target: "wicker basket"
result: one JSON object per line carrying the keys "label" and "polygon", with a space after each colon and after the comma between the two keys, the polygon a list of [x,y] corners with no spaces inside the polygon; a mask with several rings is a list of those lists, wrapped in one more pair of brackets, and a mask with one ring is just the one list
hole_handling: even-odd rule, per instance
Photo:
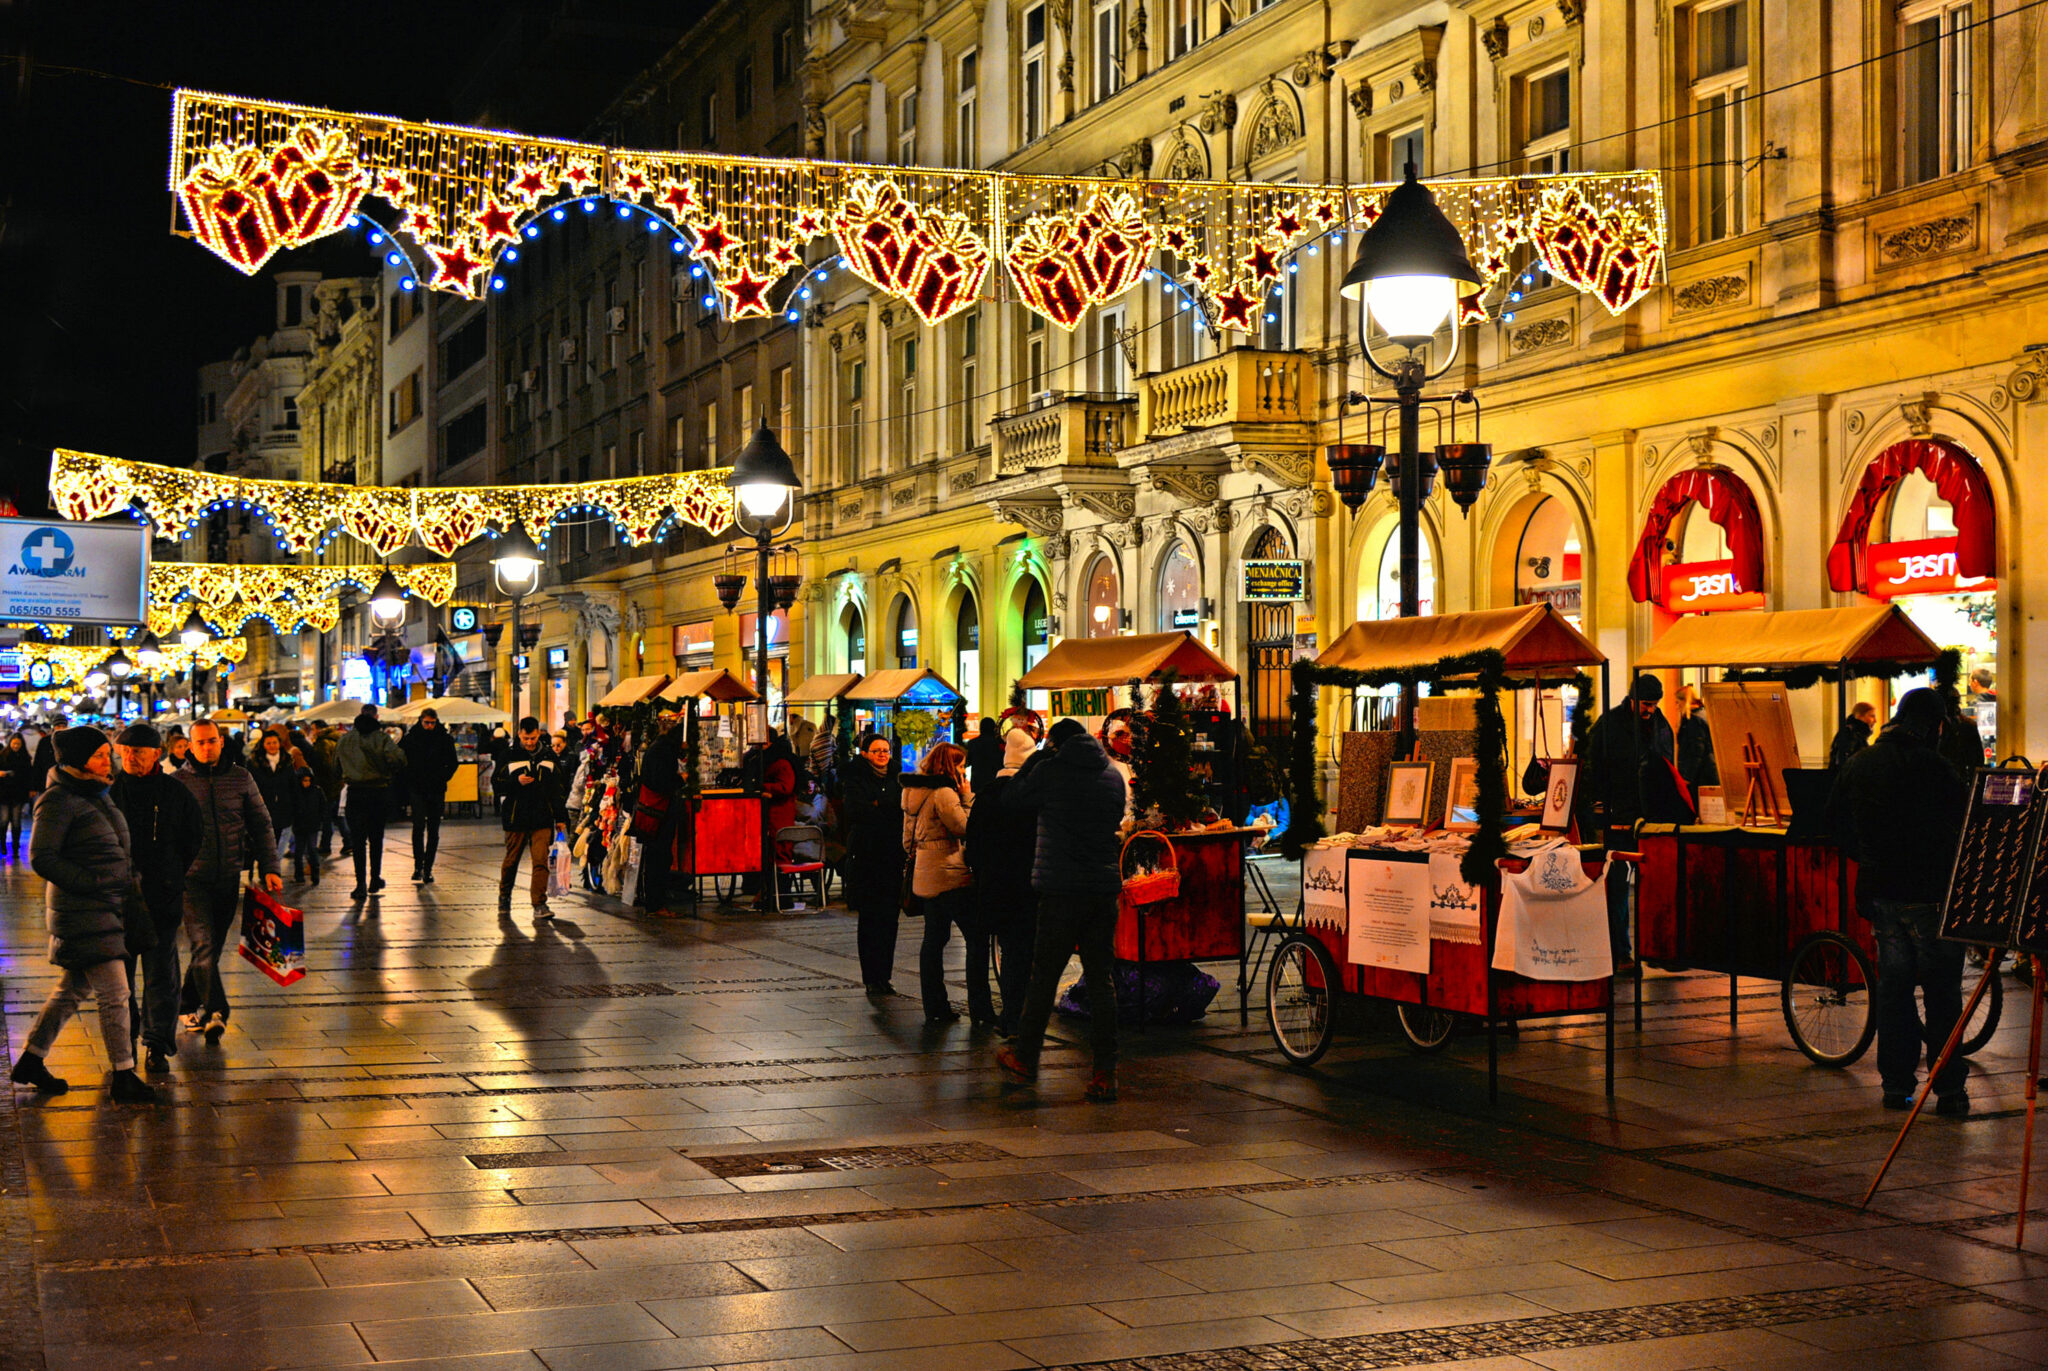
{"label": "wicker basket", "polygon": [[[1181,880],[1176,851],[1170,837],[1156,830],[1140,830],[1132,833],[1126,840],[1120,853],[1119,868],[1125,897],[1132,905],[1150,905],[1174,899],[1180,895]],[[1156,838],[1164,847],[1171,865],[1167,869],[1123,876],[1124,861],[1132,844],[1145,837]]]}

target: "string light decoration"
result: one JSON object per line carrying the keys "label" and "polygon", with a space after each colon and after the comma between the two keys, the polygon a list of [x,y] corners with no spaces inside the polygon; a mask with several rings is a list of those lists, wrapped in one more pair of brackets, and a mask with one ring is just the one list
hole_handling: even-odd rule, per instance
{"label": "string light decoration", "polygon": [[[241,270],[252,273],[274,252],[337,231],[361,198],[383,199],[431,272],[426,285],[477,299],[506,283],[498,269],[543,215],[561,218],[566,204],[600,195],[670,227],[723,312],[735,320],[794,310],[812,241],[833,236],[852,270],[934,323],[967,304],[997,260],[1022,303],[1071,330],[1085,310],[1132,286],[1157,249],[1174,254],[1177,271],[1220,325],[1249,332],[1293,256],[1326,234],[1369,228],[1391,188],[1056,177],[624,149],[181,90],[174,93],[169,178],[189,232]],[[1489,291],[1506,276],[1517,249],[1530,248],[1558,276],[1619,314],[1652,288],[1662,271],[1667,216],[1657,173],[1630,172],[1430,182],[1437,203],[1460,231]],[[1465,317],[1484,317],[1475,295]]]}
{"label": "string light decoration", "polygon": [[[278,634],[308,628],[321,632],[331,631],[339,621],[341,591],[347,586],[368,593],[386,569],[383,564],[346,566],[246,565],[158,562],[149,566],[147,628],[167,642],[181,630],[195,604],[216,637],[234,636],[252,619],[263,619]],[[453,596],[458,572],[453,562],[390,566],[402,589],[434,605],[445,605]]]}
{"label": "string light decoration", "polygon": [[[216,638],[192,649],[174,641],[162,643],[162,661],[155,669],[145,669],[137,662],[130,679],[143,678],[160,681],[179,675],[195,666],[207,671],[244,662],[248,646],[245,638]],[[83,681],[88,673],[105,661],[113,649],[105,646],[86,647],[24,641],[15,649],[25,671],[32,662],[41,661],[49,663],[52,686],[74,685]]]}
{"label": "string light decoration", "polygon": [[62,517],[83,522],[131,509],[162,537],[184,540],[211,511],[226,509],[246,510],[264,519],[284,553],[319,551],[343,530],[362,541],[378,556],[392,556],[416,534],[423,545],[444,558],[478,536],[494,536],[522,520],[545,547],[549,526],[573,510],[587,511],[609,518],[625,542],[636,545],[664,536],[671,526],[683,522],[715,535],[732,525],[734,493],[722,487],[725,469],[558,485],[400,489],[240,478],[59,449],[53,455],[49,493]]}

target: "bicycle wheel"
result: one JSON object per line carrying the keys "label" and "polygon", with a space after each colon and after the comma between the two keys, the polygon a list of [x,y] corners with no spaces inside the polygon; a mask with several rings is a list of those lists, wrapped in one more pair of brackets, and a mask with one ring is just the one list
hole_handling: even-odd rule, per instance
{"label": "bicycle wheel", "polygon": [[1397,1017],[1402,1031],[1416,1050],[1427,1053],[1441,1050],[1450,1040],[1456,1025],[1456,1016],[1447,1011],[1425,1006],[1402,1003],[1397,1005]]}
{"label": "bicycle wheel", "polygon": [[1860,949],[1846,936],[1830,931],[1812,934],[1795,947],[1782,982],[1781,999],[1786,1026],[1798,1048],[1817,1064],[1838,1067],[1853,1063],[1866,1052],[1876,1033],[1874,996],[1875,970]]}
{"label": "bicycle wheel", "polygon": [[[2003,994],[2002,973],[1992,977],[1958,1048],[1961,1055],[1970,1056],[1987,1044],[1995,1033],[2001,1021]],[[1923,991],[1915,987],[1915,1011],[1921,1025],[1923,1038],[1927,1038]],[[1932,1049],[1938,1053],[1945,1042],[1930,1042]],[[1969,985],[1965,979],[1965,1003]]]}
{"label": "bicycle wheel", "polygon": [[1267,979],[1267,1006],[1269,1025],[1278,1049],[1292,1064],[1311,1065],[1325,1053],[1334,1037],[1335,999],[1339,984],[1338,971],[1327,949],[1316,938],[1292,933],[1274,949]]}

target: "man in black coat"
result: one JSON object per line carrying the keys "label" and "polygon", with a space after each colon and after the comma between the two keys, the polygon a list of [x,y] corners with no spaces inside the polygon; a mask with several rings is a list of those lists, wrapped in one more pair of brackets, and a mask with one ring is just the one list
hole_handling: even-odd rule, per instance
{"label": "man in black coat", "polygon": [[1840,768],[1870,745],[1877,717],[1876,707],[1868,701],[1860,701],[1849,709],[1830,745],[1828,765],[1833,768]]}
{"label": "man in black coat", "polygon": [[976,787],[965,836],[965,857],[974,873],[978,900],[985,905],[992,930],[1001,948],[999,1031],[1007,1037],[1016,1031],[1029,986],[1036,932],[1038,899],[1030,881],[1036,853],[1038,814],[1036,807],[1006,803],[1006,794],[1045,759],[1030,731],[1015,727],[1004,737],[1005,751],[1000,770],[983,786]]}
{"label": "man in black coat", "polygon": [[857,916],[857,946],[864,988],[872,998],[895,994],[892,981],[905,863],[902,842],[901,786],[892,743],[885,736],[869,735],[842,772],[841,811],[847,855],[844,876],[844,897]]}
{"label": "man in black coat", "polygon": [[459,767],[458,753],[452,736],[441,726],[436,710],[423,709],[414,725],[405,734],[400,745],[406,759],[406,776],[412,791],[413,816],[412,839],[414,863],[413,882],[431,883],[447,786]]}
{"label": "man in black coat", "polygon": [[[1596,719],[1579,748],[1581,764],[1578,796],[1581,832],[1601,834],[1609,849],[1627,848],[1636,822],[1689,822],[1694,814],[1679,805],[1673,775],[1676,753],[1675,733],[1659,707],[1664,692],[1661,680],[1646,673],[1635,678],[1626,702]],[[1626,882],[1608,882],[1611,949],[1618,968],[1627,964],[1632,954],[1629,942]]]}
{"label": "man in black coat", "polygon": [[167,1070],[167,1057],[175,1055],[180,975],[177,938],[183,915],[186,878],[203,842],[203,818],[190,790],[179,780],[161,770],[162,738],[154,727],[137,722],[116,739],[122,769],[114,779],[110,794],[127,821],[131,842],[131,860],[153,927],[154,943],[128,961],[131,996],[140,996],[140,1034],[146,1050],[145,1068],[153,1075]]}
{"label": "man in black coat", "polygon": [[[1871,746],[1853,757],[1838,774],[1831,801],[1836,831],[1857,863],[1857,910],[1871,922],[1879,950],[1877,1049],[1884,1107],[1899,1110],[1910,1105],[1923,1052],[1931,1066],[1961,1015],[1964,945],[1940,938],[1941,909],[1954,864],[1969,790],[1938,750],[1944,715],[1943,703],[1933,689],[1917,688],[1901,696],[1894,716]],[[1934,1081],[1937,1114],[1966,1115],[1970,1108],[1966,1085],[1969,1062],[1958,1052]],[[1915,986],[1921,989],[1926,1011],[1924,1033],[1915,1003]]]}
{"label": "man in black coat", "polygon": [[997,1064],[1010,1080],[1026,1083],[1036,1080],[1038,1059],[1060,979],[1071,956],[1078,950],[1090,999],[1089,1038],[1095,1067],[1085,1098],[1103,1103],[1116,1099],[1117,1020],[1113,947],[1121,889],[1118,830],[1127,806],[1126,784],[1101,744],[1078,720],[1062,719],[1047,734],[1051,753],[1006,791],[1005,804],[1038,810],[1032,883],[1040,897],[1032,976],[1013,1042],[998,1051]]}
{"label": "man in black coat", "polygon": [[966,742],[965,748],[971,787],[977,796],[983,792],[1003,765],[1005,746],[1003,738],[999,736],[996,721],[985,716],[980,722],[978,734]]}
{"label": "man in black coat", "polygon": [[[669,918],[674,912],[668,907],[669,884],[673,871],[674,849],[679,827],[689,816],[689,807],[677,801],[682,786],[688,723],[684,718],[664,714],[656,720],[657,733],[646,749],[639,773],[640,792],[636,797],[636,809],[651,802],[650,814],[658,812],[651,835],[644,840],[641,860],[639,901],[654,915]],[[564,755],[571,773],[576,765],[573,749]]]}
{"label": "man in black coat", "polygon": [[512,893],[523,854],[531,852],[531,903],[535,922],[554,918],[547,902],[549,849],[553,835],[566,824],[564,797],[568,780],[561,759],[541,730],[537,719],[530,716],[520,719],[517,743],[506,752],[493,774],[493,785],[503,803],[503,822],[506,840],[501,868],[498,905],[500,915],[509,914]]}
{"label": "man in black coat", "polygon": [[192,950],[180,994],[181,1026],[217,1042],[225,1032],[231,1008],[225,994],[220,962],[241,905],[243,877],[252,864],[260,868],[267,888],[274,893],[284,889],[273,826],[253,776],[247,770],[224,759],[225,739],[217,723],[203,718],[190,727],[191,761],[173,777],[186,787],[202,813],[202,847],[187,874],[183,923]]}
{"label": "man in black coat", "polygon": [[58,733],[67,727],[65,716],[58,714],[51,717],[35,749],[30,774],[30,791],[32,796],[39,796],[52,781],[51,772],[56,765],[55,740]]}

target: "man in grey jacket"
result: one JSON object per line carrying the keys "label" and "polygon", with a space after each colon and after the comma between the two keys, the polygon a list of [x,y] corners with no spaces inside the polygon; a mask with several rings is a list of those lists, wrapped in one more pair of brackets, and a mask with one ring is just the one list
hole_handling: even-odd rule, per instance
{"label": "man in grey jacket", "polygon": [[224,1033],[230,1010],[220,972],[220,962],[240,904],[242,875],[252,863],[260,868],[268,890],[282,891],[283,883],[272,822],[251,773],[223,759],[224,738],[217,724],[203,718],[190,727],[191,761],[176,775],[196,799],[205,822],[203,843],[186,879],[184,921],[192,952],[181,990],[180,1026],[217,1042]]}
{"label": "man in grey jacket", "polygon": [[386,822],[392,807],[392,786],[406,771],[406,756],[383,729],[374,706],[365,705],[338,747],[337,760],[347,791],[347,825],[356,881],[351,898],[358,900],[386,886],[381,874]]}
{"label": "man in grey jacket", "polygon": [[44,1061],[65,1023],[89,994],[96,1000],[103,1042],[111,1069],[108,1094],[118,1103],[157,1103],[156,1093],[136,1076],[130,1021],[123,908],[131,890],[130,833],[122,813],[107,795],[112,775],[112,749],[98,729],[68,728],[55,735],[53,781],[36,803],[30,853],[32,869],[48,883],[45,890],[50,960],[65,972],[32,1027],[10,1077],[47,1094],[63,1094],[69,1083],[50,1073]]}

